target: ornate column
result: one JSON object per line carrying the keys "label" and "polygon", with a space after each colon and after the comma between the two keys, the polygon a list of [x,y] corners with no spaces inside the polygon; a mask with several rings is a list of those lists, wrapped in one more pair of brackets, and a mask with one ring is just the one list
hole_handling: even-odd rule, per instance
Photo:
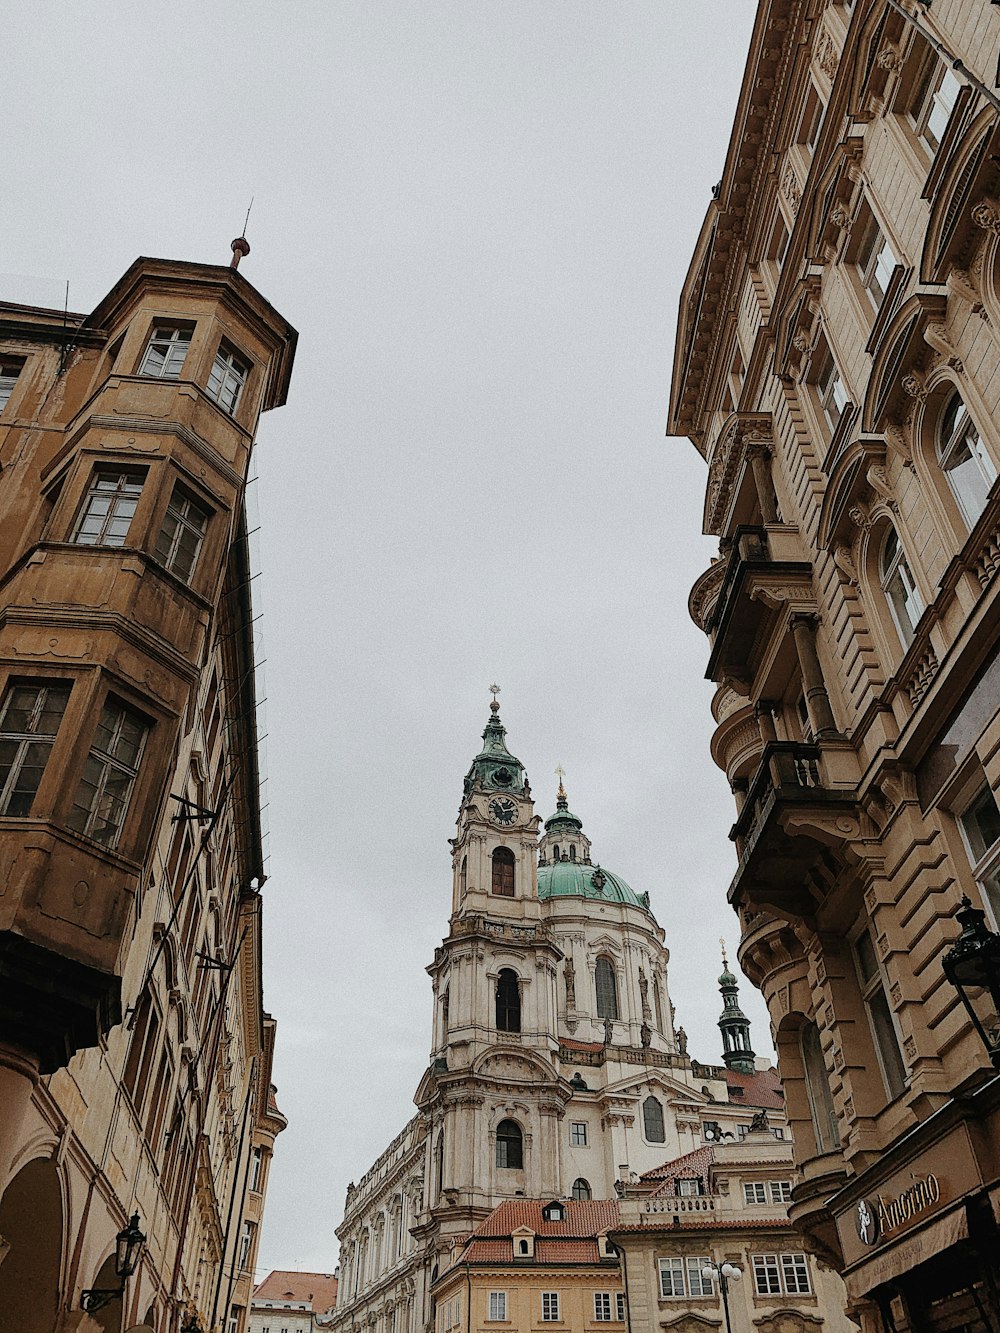
{"label": "ornate column", "polygon": [[802,676],[805,701],[814,736],[818,739],[833,734],[837,731],[816,648],[815,638],[818,619],[816,613],[798,612],[792,615],[790,622],[796,651]]}
{"label": "ornate column", "polygon": [[773,486],[770,467],[771,451],[767,444],[759,440],[752,440],[747,444],[746,452],[751,464],[754,482],[764,525],[778,523],[779,519],[776,498]]}
{"label": "ornate column", "polygon": [[771,701],[762,699],[757,704],[754,711],[758,724],[762,745],[766,746],[777,740],[774,718],[775,704]]}

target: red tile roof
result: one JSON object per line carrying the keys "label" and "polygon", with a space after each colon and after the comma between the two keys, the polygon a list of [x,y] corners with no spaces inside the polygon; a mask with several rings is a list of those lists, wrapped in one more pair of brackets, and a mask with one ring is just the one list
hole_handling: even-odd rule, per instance
{"label": "red tile roof", "polygon": [[714,1159],[714,1145],[704,1145],[643,1174],[640,1179],[654,1181],[673,1180],[679,1175],[706,1175]]}
{"label": "red tile roof", "polygon": [[604,1049],[604,1044],[601,1042],[587,1042],[561,1036],[559,1039],[559,1044],[566,1049],[592,1053],[600,1051]]}
{"label": "red tile roof", "polygon": [[727,1069],[725,1076],[731,1099],[734,1088],[741,1090],[742,1094],[737,1097],[739,1104],[767,1109],[784,1109],[784,1100],[779,1075],[774,1068],[749,1074]]}
{"label": "red tile roof", "polygon": [[[483,1221],[473,1234],[472,1239],[488,1236],[512,1236],[514,1229],[526,1226],[540,1236],[595,1237],[618,1221],[619,1212],[617,1200],[585,1200],[519,1199],[504,1201]],[[551,1202],[559,1202],[564,1215],[563,1221],[546,1221],[541,1212]]]}
{"label": "red tile roof", "polygon": [[313,1312],[324,1313],[335,1305],[338,1285],[338,1279],[331,1274],[274,1270],[254,1289],[252,1301],[285,1301],[296,1303],[309,1302]]}

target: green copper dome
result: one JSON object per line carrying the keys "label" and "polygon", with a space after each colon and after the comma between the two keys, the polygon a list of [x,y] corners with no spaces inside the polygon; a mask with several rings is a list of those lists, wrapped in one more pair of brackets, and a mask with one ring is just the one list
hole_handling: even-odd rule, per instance
{"label": "green copper dome", "polygon": [[625,881],[615,874],[601,867],[579,862],[564,860],[538,867],[538,897],[542,901],[556,897],[580,897],[606,902],[621,903],[639,908],[651,914],[648,894],[637,895]]}

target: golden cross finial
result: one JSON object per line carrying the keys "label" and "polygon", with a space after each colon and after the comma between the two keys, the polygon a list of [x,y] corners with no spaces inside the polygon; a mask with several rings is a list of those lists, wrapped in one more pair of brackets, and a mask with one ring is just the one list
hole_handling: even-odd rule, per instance
{"label": "golden cross finial", "polygon": [[500,687],[495,683],[490,685],[489,692],[494,696],[494,700],[496,700],[496,697],[501,691]]}
{"label": "golden cross finial", "polygon": [[500,686],[494,683],[489,686],[489,691],[493,696],[490,707],[492,713],[495,715],[499,712],[499,705],[497,697],[500,692]]}
{"label": "golden cross finial", "polygon": [[563,781],[566,774],[562,765],[558,764],[554,771],[559,779],[559,783],[557,795],[557,799],[565,799],[566,795],[564,788]]}
{"label": "golden cross finial", "polygon": [[720,936],[720,943],[722,951],[722,957],[724,966],[727,966],[726,942],[724,938]]}

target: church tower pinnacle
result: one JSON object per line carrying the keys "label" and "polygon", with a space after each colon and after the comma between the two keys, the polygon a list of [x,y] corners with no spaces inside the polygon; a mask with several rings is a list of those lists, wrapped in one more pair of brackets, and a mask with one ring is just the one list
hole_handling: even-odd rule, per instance
{"label": "church tower pinnacle", "polygon": [[737,1072],[750,1073],[756,1072],[755,1055],[750,1045],[750,1022],[739,1007],[737,979],[728,966],[725,941],[721,939],[723,971],[718,980],[724,1004],[723,1012],[718,1022],[723,1038],[723,1059],[728,1068]]}

